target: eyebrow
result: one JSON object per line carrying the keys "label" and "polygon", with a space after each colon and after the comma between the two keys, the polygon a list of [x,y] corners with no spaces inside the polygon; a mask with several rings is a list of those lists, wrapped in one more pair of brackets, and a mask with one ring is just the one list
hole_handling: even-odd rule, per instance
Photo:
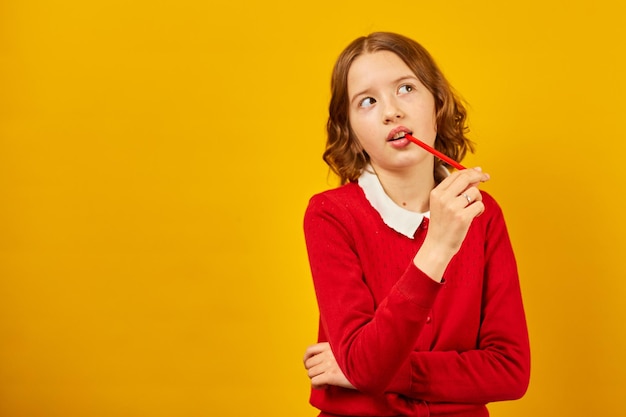
{"label": "eyebrow", "polygon": [[[403,81],[411,79],[418,80],[419,82],[419,78],[418,77],[412,74],[410,75],[405,75],[398,78],[392,81],[390,84],[397,84]],[[365,95],[370,91],[369,87],[353,95],[351,99],[350,98],[350,103],[352,103],[359,97],[363,95]]]}

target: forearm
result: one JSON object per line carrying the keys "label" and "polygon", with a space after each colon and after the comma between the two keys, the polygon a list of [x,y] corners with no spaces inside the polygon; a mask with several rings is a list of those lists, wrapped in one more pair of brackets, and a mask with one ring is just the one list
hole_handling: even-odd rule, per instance
{"label": "forearm", "polygon": [[[482,287],[482,304],[479,315],[474,315],[479,324],[474,343],[469,333],[463,345],[458,340],[450,344],[451,338],[444,344],[443,339],[428,341],[428,352],[423,348],[412,353],[396,380],[390,384],[389,390],[415,398],[438,402],[463,402],[482,403],[519,398],[525,391],[529,383],[530,367],[530,349],[526,322],[519,284],[511,253],[506,240],[501,240],[498,251],[487,263],[485,270],[486,279]],[[449,325],[454,318],[447,307],[443,307],[448,313],[446,320]],[[455,315],[457,320],[462,320],[467,314]],[[462,300],[454,299],[451,303],[458,305]],[[407,390],[406,378],[411,381]],[[457,335],[460,323],[455,327]],[[506,263],[501,259],[510,259]]]}
{"label": "forearm", "polygon": [[[470,403],[485,404],[490,402],[517,399],[525,393],[529,382],[529,364],[527,352],[523,346],[510,352],[500,352],[492,350],[474,350],[460,353],[451,351],[445,352],[414,352],[394,381],[386,388],[390,392],[396,392],[414,398],[431,402]],[[409,390],[406,383],[407,377],[411,380]]]}
{"label": "forearm", "polygon": [[413,350],[415,342],[426,322],[430,310],[441,285],[433,281],[411,265],[404,276],[377,309],[370,314],[364,314],[356,309],[344,309],[341,314],[333,314],[333,309],[323,301],[327,297],[321,296],[320,307],[324,329],[332,346],[338,362],[349,381],[361,392],[380,393],[384,392]]}

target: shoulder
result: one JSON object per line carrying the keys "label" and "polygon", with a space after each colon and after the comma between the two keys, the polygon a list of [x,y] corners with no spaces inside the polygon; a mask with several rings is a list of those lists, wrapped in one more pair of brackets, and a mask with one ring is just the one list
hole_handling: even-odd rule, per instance
{"label": "shoulder", "polygon": [[322,200],[326,199],[331,200],[341,200],[354,198],[361,192],[361,188],[359,186],[356,182],[351,182],[333,189],[330,189],[319,193],[312,196],[310,201]]}
{"label": "shoulder", "polygon": [[368,203],[361,188],[355,183],[349,183],[345,185],[313,195],[310,199],[304,215],[304,222],[305,230],[311,231],[331,225],[352,230],[352,229],[357,228],[362,218],[369,217],[368,210]]}
{"label": "shoulder", "polygon": [[477,222],[483,226],[487,230],[491,230],[491,231],[506,227],[505,217],[501,206],[494,196],[485,191],[481,190],[482,200],[485,207],[484,212],[476,218]]}
{"label": "shoulder", "polygon": [[493,196],[489,193],[481,189],[482,201],[485,206],[485,214],[489,214],[491,211],[493,214],[497,214],[503,212],[499,204]]}
{"label": "shoulder", "polygon": [[363,197],[363,193],[360,187],[355,183],[349,183],[342,186],[319,193],[312,196],[309,201],[307,209],[307,213],[312,211],[323,210],[321,211],[334,210],[338,210],[360,204]]}

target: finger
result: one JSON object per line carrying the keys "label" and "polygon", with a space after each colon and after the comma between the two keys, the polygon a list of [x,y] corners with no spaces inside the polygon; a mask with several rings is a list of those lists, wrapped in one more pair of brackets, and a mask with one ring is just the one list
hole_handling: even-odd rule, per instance
{"label": "finger", "polygon": [[325,372],[325,368],[322,364],[318,364],[316,365],[311,367],[307,369],[307,373],[308,377],[312,379],[324,373]]}
{"label": "finger", "polygon": [[317,354],[307,359],[304,363],[305,368],[308,369],[312,368],[319,365],[324,362],[325,359],[323,354]]}
{"label": "finger", "polygon": [[456,171],[439,184],[439,188],[443,191],[448,190],[458,195],[463,190],[470,186],[479,184],[488,181],[490,178],[488,174],[482,172],[481,168],[475,168],[458,171]]}
{"label": "finger", "polygon": [[325,372],[319,369],[315,369],[313,373],[309,375],[312,387],[318,389],[324,388],[328,385],[330,381],[329,379],[329,375]]}
{"label": "finger", "polygon": [[485,209],[484,203],[481,201],[477,201],[466,208],[467,212],[467,214],[473,218],[480,216],[484,211]]}
{"label": "finger", "polygon": [[480,167],[474,167],[472,170],[482,174],[482,176],[480,182],[485,182],[489,180],[490,179],[490,175],[487,173],[483,172],[482,168]]}
{"label": "finger", "polygon": [[467,192],[463,193],[457,197],[456,201],[460,201],[459,206],[460,204],[460,207],[464,208],[472,204],[473,200]]}
{"label": "finger", "polygon": [[320,353],[328,349],[330,349],[329,343],[327,342],[320,342],[322,343],[317,343],[308,347],[305,351],[305,354],[303,360],[306,363],[307,359]]}
{"label": "finger", "polygon": [[311,385],[313,389],[323,389],[327,387],[328,385],[329,384],[325,383],[323,378],[312,378],[311,381]]}
{"label": "finger", "polygon": [[484,173],[480,170],[474,169],[470,169],[461,171],[457,177],[453,181],[451,185],[450,183],[449,189],[452,190],[464,189],[477,186],[482,183],[488,181],[490,177],[488,174]]}
{"label": "finger", "polygon": [[470,187],[465,190],[458,196],[457,200],[461,200],[459,204],[461,207],[466,207],[478,201],[482,201],[482,195],[480,191],[477,187]]}

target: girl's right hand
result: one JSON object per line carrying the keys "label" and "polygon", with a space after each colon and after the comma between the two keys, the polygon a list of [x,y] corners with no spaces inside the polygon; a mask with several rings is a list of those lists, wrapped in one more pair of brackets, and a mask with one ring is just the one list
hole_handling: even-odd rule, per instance
{"label": "girl's right hand", "polygon": [[427,235],[423,244],[414,259],[415,265],[434,280],[440,282],[449,262],[458,251],[465,237],[474,218],[480,215],[485,210],[478,184],[488,181],[490,177],[479,168],[472,168],[453,172],[430,192],[430,220]]}
{"label": "girl's right hand", "polygon": [[318,389],[322,389],[329,385],[339,386],[345,388],[354,389],[354,387],[347,379],[338,365],[328,342],[323,342],[307,347],[303,361],[313,388]]}

